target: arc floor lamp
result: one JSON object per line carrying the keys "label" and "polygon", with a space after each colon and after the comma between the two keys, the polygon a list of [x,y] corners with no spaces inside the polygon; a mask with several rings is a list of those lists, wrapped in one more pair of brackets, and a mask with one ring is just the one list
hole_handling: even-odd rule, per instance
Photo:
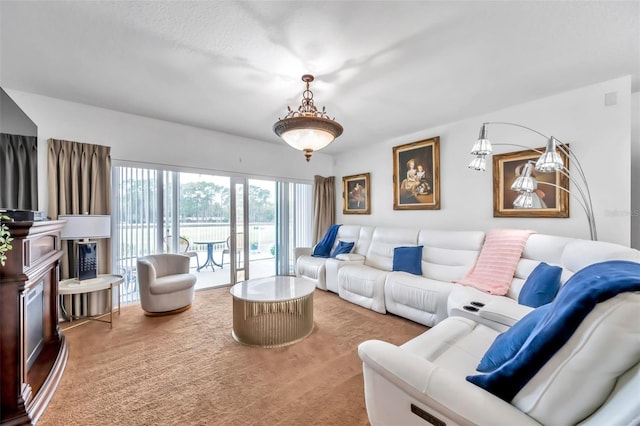
{"label": "arc floor lamp", "polygon": [[[512,184],[511,189],[520,193],[513,203],[515,208],[533,208],[533,193],[537,188],[538,183],[553,186],[575,197],[584,210],[589,224],[591,240],[597,240],[597,231],[596,224],[589,187],[580,162],[569,146],[553,136],[547,136],[536,130],[519,124],[507,122],[484,122],[480,130],[478,139],[470,152],[474,157],[468,167],[477,171],[486,171],[486,156],[492,154],[492,146],[513,146],[532,150],[541,154],[537,161],[531,161],[526,164],[521,174]],[[544,152],[523,145],[508,143],[497,143],[493,144],[489,141],[487,128],[492,125],[504,125],[513,126],[528,130],[545,138],[547,142]],[[532,175],[533,169],[542,173],[553,173],[558,172],[567,177],[574,187],[573,191],[551,183],[537,181]],[[563,161],[559,151],[565,154],[573,163],[571,172]]]}

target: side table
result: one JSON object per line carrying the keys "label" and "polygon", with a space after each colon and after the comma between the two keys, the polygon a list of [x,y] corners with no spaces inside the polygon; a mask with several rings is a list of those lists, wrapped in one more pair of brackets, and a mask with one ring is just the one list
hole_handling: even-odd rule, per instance
{"label": "side table", "polygon": [[[69,313],[68,318],[70,324],[74,318],[81,318],[109,323],[111,329],[113,326],[113,290],[116,286],[118,290],[118,315],[120,315],[121,301],[121,295],[120,286],[124,280],[121,275],[101,274],[95,278],[81,281],[74,279],[63,280],[59,282],[58,293],[63,299],[66,298],[69,302]],[[73,316],[73,295],[96,292],[108,289],[108,298],[109,320],[99,319],[103,315],[89,316]]]}

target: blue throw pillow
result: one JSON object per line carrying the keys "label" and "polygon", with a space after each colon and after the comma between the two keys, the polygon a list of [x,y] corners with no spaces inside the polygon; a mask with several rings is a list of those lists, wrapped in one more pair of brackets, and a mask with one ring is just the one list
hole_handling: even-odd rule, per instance
{"label": "blue throw pillow", "polygon": [[547,304],[532,311],[517,322],[508,330],[498,335],[481,360],[476,370],[480,372],[490,372],[498,368],[503,364],[514,356],[520,349],[535,327],[548,311],[552,304]]}
{"label": "blue throw pillow", "polygon": [[392,271],[402,271],[417,275],[422,275],[422,252],[423,246],[412,246],[406,247],[397,247],[394,249],[393,264]]}
{"label": "blue throw pillow", "polygon": [[561,267],[549,265],[542,261],[531,273],[524,284],[519,294],[518,301],[519,304],[536,308],[551,302],[555,297],[560,287],[560,283],[562,271]]}
{"label": "blue throw pillow", "polygon": [[[589,265],[578,271],[562,286],[547,313],[534,328],[518,352],[498,368],[488,373],[469,376],[466,379],[507,402],[512,400],[544,366],[570,339],[581,323],[597,305],[623,292],[640,291],[640,263],[627,261],[608,261]],[[615,351],[615,346],[610,349]]]}
{"label": "blue throw pillow", "polygon": [[349,242],[339,241],[338,244],[335,249],[331,255],[332,258],[335,258],[337,255],[342,254],[350,253],[352,249],[354,246],[354,242]]}

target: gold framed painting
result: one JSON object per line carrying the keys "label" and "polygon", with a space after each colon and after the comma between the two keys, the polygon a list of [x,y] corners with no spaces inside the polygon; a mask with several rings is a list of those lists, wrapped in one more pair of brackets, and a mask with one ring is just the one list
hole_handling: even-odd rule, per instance
{"label": "gold framed painting", "polygon": [[371,197],[370,192],[370,173],[357,174],[359,175],[343,176],[343,214],[370,214],[371,205],[370,204]]}
{"label": "gold framed painting", "polygon": [[[530,218],[534,217],[565,218],[569,217],[569,193],[561,188],[569,189],[569,180],[567,175],[560,172],[550,173],[540,173],[533,170],[532,175],[538,183],[537,188],[532,194],[533,208],[515,208],[513,204],[519,192],[511,190],[511,185],[520,174],[525,164],[529,161],[535,162],[545,147],[534,150],[526,150],[496,155],[493,155],[493,179],[494,217],[517,217]],[[558,151],[562,157],[565,167],[569,168],[568,157],[564,152]]]}
{"label": "gold framed painting", "polygon": [[428,139],[393,147],[393,193],[394,197],[393,210],[440,210],[440,169],[439,146],[439,136]]}

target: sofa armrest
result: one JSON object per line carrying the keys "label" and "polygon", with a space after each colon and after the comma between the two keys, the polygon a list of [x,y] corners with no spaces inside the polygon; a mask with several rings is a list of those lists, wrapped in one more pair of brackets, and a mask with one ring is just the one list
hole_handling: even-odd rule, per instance
{"label": "sofa armrest", "polygon": [[[358,353],[363,362],[363,369],[370,369],[416,401],[431,408],[436,417],[441,416],[459,424],[500,424],[539,425],[536,421],[510,404],[488,392],[466,381],[464,376],[457,376],[451,372],[402,348],[386,342],[371,340],[358,345]],[[365,396],[371,383],[367,384],[365,375]]]}
{"label": "sofa armrest", "polygon": [[512,326],[523,317],[533,310],[533,308],[515,303],[511,300],[496,299],[489,302],[478,311],[478,314],[481,318],[510,327]]}
{"label": "sofa armrest", "polygon": [[336,259],[344,261],[356,261],[359,263],[363,263],[365,259],[365,256],[359,254],[353,253],[343,253],[345,254],[340,254],[336,256]]}
{"label": "sofa armrest", "polygon": [[312,247],[296,247],[294,250],[295,258],[297,259],[302,256],[306,255],[310,255],[314,252]]}

